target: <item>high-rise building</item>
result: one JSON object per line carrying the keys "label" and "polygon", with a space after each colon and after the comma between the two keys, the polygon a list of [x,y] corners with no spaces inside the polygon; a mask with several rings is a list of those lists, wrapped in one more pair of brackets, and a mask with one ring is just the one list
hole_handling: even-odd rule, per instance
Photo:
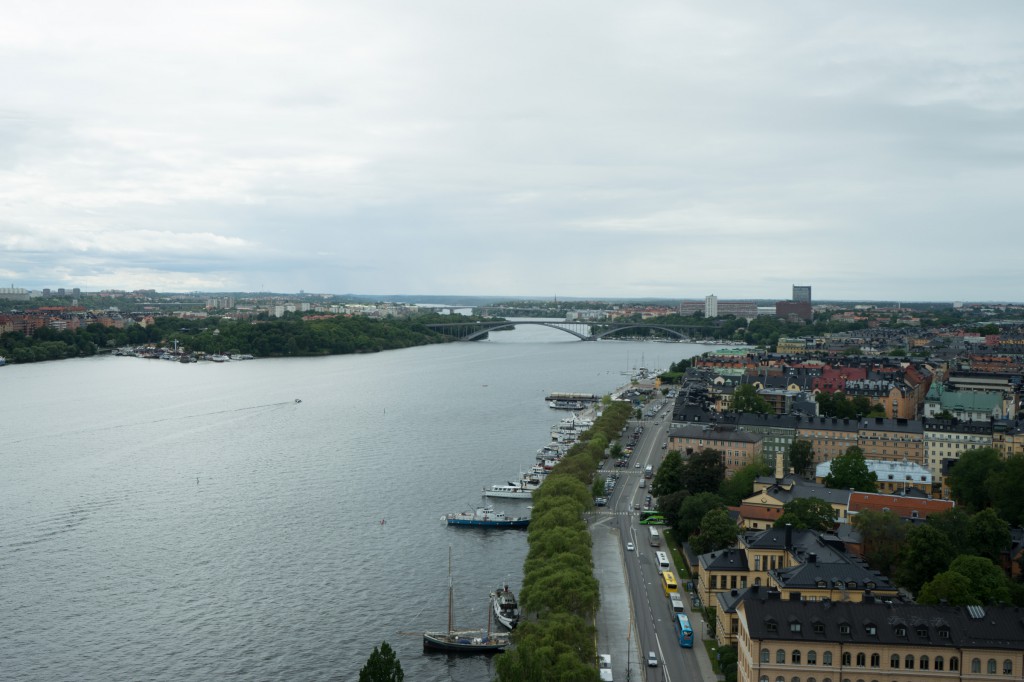
{"label": "high-rise building", "polygon": [[792,301],[797,302],[801,302],[812,303],[812,287],[808,285],[792,285]]}
{"label": "high-rise building", "polygon": [[705,297],[705,303],[704,310],[705,318],[714,318],[718,316],[718,300],[716,295],[709,295]]}

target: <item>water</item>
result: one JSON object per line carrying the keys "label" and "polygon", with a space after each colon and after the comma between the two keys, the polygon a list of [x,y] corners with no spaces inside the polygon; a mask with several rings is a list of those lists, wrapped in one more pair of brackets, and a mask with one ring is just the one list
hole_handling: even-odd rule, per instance
{"label": "water", "polygon": [[[183,365],[166,361],[108,357],[4,367],[0,372],[4,408],[0,440],[0,680],[354,680],[373,648],[385,639],[395,648],[408,680],[475,680],[494,678],[493,659],[423,655],[420,632],[447,627],[447,546],[453,546],[457,626],[485,627],[488,592],[505,579],[518,591],[526,545],[524,532],[446,528],[441,514],[475,507],[483,486],[505,481],[530,463],[562,414],[547,408],[542,399],[549,391],[607,392],[627,381],[622,373],[635,366],[661,367],[707,349],[703,346],[624,342],[582,343],[554,330],[528,325],[481,343],[432,346],[370,355]],[[495,507],[515,516],[528,512],[524,502],[496,500]]]}

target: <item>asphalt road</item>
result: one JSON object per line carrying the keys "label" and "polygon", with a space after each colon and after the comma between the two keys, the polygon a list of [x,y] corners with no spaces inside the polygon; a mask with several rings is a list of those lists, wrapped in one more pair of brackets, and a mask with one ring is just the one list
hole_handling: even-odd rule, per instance
{"label": "asphalt road", "polygon": [[[671,400],[653,417],[641,422],[629,422],[628,429],[642,423],[644,431],[634,449],[628,468],[613,468],[604,475],[619,473],[619,479],[606,507],[594,513],[595,565],[602,583],[602,606],[598,618],[598,651],[615,651],[621,659],[613,661],[614,679],[677,682],[684,680],[717,680],[699,639],[701,634],[701,615],[689,608],[689,599],[685,599],[688,614],[697,640],[693,649],[685,649],[679,646],[670,604],[662,586],[656,551],[667,551],[665,546],[651,547],[648,526],[639,525],[639,514],[633,507],[638,504],[643,507],[649,488],[639,488],[644,469],[649,464],[657,468],[664,456],[662,444],[666,442],[671,412]],[[623,638],[621,621],[623,604],[628,604],[630,627]],[[659,665],[653,667],[646,665],[648,651],[655,652]],[[621,574],[616,576],[614,561],[621,561]],[[628,601],[614,593],[625,590]],[[635,550],[626,549],[626,542],[632,542]]]}

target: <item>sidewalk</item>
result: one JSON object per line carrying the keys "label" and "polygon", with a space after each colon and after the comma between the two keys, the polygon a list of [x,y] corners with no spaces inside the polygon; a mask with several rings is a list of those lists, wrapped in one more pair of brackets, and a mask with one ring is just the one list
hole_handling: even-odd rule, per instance
{"label": "sidewalk", "polygon": [[[612,516],[599,515],[591,518],[590,527],[593,544],[594,574],[600,584],[600,607],[596,617],[597,641],[597,653],[611,655],[614,682],[639,682],[647,680],[648,669],[644,664],[642,653],[637,645],[637,633],[633,630],[632,607],[627,587],[621,538]],[[698,638],[693,650],[700,673],[700,679],[709,682],[715,682],[724,678],[715,674],[709,658],[702,642]],[[687,605],[690,618],[696,634],[701,632],[702,613],[696,612]]]}

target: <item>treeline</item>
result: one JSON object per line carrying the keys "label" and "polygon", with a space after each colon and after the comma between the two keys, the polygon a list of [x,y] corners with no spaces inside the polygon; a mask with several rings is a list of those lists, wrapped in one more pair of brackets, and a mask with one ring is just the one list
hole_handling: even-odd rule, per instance
{"label": "treeline", "polygon": [[378,320],[364,317],[336,317],[306,320],[297,315],[289,315],[283,318],[249,321],[209,318],[199,322],[159,316],[151,326],[134,325],[118,328],[95,323],[73,331],[59,331],[46,327],[36,330],[30,338],[19,332],[0,335],[0,354],[17,363],[90,356],[102,349],[151,344],[170,347],[176,342],[179,348],[190,353],[241,353],[264,357],[290,357],[375,352],[449,341],[450,339],[426,327],[427,323],[442,321],[438,315],[426,315],[414,318]]}
{"label": "treeline", "polygon": [[606,405],[602,414],[553,470],[533,496],[533,506],[528,533],[529,550],[524,565],[524,578],[520,596],[523,617],[512,636],[515,646],[496,661],[498,680],[504,682],[597,681],[594,617],[599,605],[599,584],[593,573],[592,541],[582,513],[592,508],[591,485],[597,467],[609,443],[619,435],[633,409],[628,403],[614,402]]}
{"label": "treeline", "polygon": [[[615,320],[618,322],[643,322],[647,324],[681,325],[695,327],[686,333],[693,339],[716,339],[740,342],[756,346],[776,347],[779,337],[819,335],[866,328],[866,322],[855,322],[835,321],[824,319],[810,323],[784,321],[771,315],[756,317],[748,323],[746,319],[729,315],[706,319],[701,312],[691,316],[673,315],[650,318],[643,320],[637,315],[631,318]],[[669,338],[665,332],[655,329],[632,329],[622,332],[620,336],[660,338]],[[600,327],[594,326],[596,332]]]}

